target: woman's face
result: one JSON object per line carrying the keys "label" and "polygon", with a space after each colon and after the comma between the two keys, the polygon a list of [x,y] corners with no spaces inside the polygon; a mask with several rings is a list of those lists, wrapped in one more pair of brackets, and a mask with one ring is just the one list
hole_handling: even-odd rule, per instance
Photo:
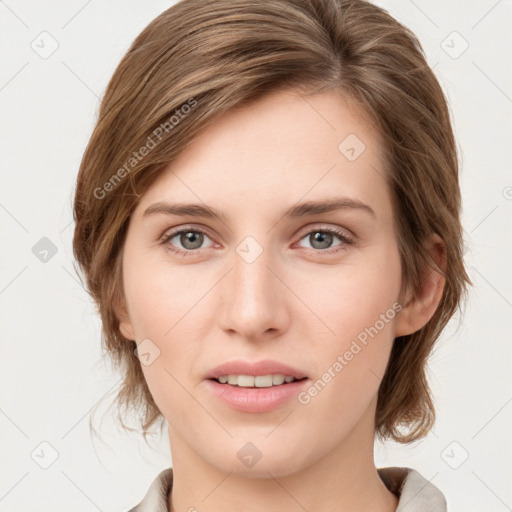
{"label": "woman's face", "polygon": [[304,97],[279,90],[241,110],[230,112],[194,140],[143,196],[130,221],[123,256],[123,274],[127,313],[120,326],[125,337],[136,340],[145,377],[155,401],[168,423],[173,458],[191,453],[220,470],[239,474],[283,476],[307,467],[334,453],[346,455],[372,449],[377,391],[384,374],[396,332],[401,269],[394,228],[391,195],[384,178],[382,142],[376,130],[335,91]]}

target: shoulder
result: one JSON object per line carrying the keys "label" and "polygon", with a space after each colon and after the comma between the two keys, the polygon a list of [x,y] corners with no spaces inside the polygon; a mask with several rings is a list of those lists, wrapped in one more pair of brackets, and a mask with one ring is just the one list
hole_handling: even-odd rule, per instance
{"label": "shoulder", "polygon": [[444,494],[433,484],[414,469],[406,467],[385,467],[377,470],[381,479],[389,490],[398,496],[399,501],[397,510],[405,509],[409,512],[447,512],[447,503]]}
{"label": "shoulder", "polygon": [[167,468],[159,473],[152,482],[146,494],[140,503],[127,512],[169,512],[168,505],[168,497],[172,487],[173,473],[171,468]]}

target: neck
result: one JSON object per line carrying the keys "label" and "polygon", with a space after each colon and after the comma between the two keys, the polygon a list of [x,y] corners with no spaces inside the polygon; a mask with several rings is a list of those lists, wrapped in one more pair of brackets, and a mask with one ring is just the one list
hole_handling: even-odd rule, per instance
{"label": "neck", "polygon": [[364,429],[360,423],[339,444],[313,463],[292,473],[277,477],[272,475],[272,468],[268,468],[268,477],[253,478],[233,472],[226,472],[210,464],[181,439],[177,432],[169,427],[173,465],[173,485],[169,500],[169,511],[174,512],[196,511],[207,512],[224,512],[228,510],[279,512],[286,510],[290,512],[338,512],[342,511],[375,512],[395,512],[398,502],[397,497],[389,491],[379,477],[374,462],[374,446],[373,415],[371,413]]}

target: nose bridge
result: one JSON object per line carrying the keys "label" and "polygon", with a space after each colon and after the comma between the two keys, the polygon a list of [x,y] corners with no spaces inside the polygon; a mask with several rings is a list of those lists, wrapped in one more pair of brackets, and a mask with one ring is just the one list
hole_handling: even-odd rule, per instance
{"label": "nose bridge", "polygon": [[240,296],[246,300],[258,300],[272,296],[270,290],[275,287],[275,278],[268,268],[271,264],[268,255],[269,251],[265,251],[253,261],[247,260],[239,254],[234,258],[234,265],[233,274],[236,295]]}
{"label": "nose bridge", "polygon": [[224,305],[225,309],[222,315],[224,329],[237,331],[241,336],[248,338],[256,338],[269,330],[279,330],[283,328],[283,322],[286,316],[284,312],[285,307],[282,286],[279,280],[268,267],[272,268],[276,265],[272,260],[272,250],[265,248],[252,237],[248,237],[238,245],[232,259],[232,270],[229,278],[225,284],[225,298]]}

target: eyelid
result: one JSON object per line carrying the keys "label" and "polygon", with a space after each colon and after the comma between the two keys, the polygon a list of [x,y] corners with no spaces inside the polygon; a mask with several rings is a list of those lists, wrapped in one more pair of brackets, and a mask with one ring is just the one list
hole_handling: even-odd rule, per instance
{"label": "eyelid", "polygon": [[[161,241],[165,243],[166,242],[173,238],[180,233],[189,231],[198,232],[203,234],[207,236],[213,241],[214,237],[213,237],[208,229],[201,226],[191,225],[181,225],[174,228],[167,229],[160,238]],[[192,250],[187,252],[193,252]]]}
{"label": "eyelid", "polygon": [[313,233],[311,232],[320,231],[329,232],[348,240],[355,242],[357,238],[353,232],[344,227],[335,225],[319,224],[313,224],[315,225],[310,225],[300,230],[299,233],[300,239],[302,239],[307,235]]}
{"label": "eyelid", "polygon": [[204,232],[208,234],[210,233],[207,227],[192,224],[182,224],[184,225],[179,225],[172,228],[167,228],[163,233],[161,238],[165,238],[172,234],[175,234],[182,231],[186,230],[195,231],[199,231]]}

